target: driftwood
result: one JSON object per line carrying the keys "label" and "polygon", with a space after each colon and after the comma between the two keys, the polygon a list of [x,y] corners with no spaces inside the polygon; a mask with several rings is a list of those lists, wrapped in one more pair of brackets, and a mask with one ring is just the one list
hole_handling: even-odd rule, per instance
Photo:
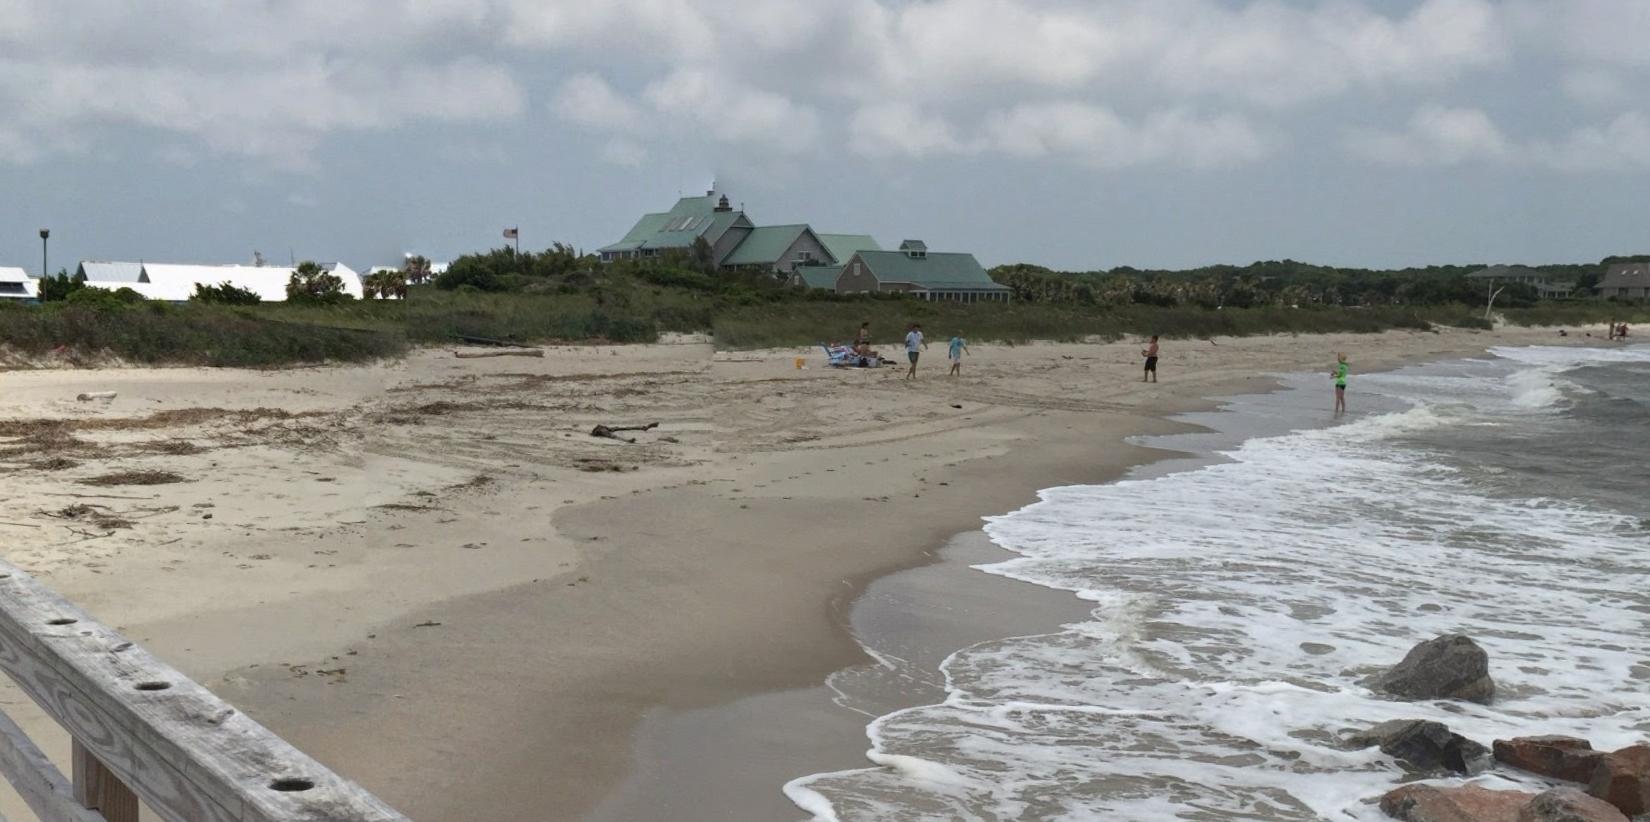
{"label": "driftwood", "polygon": [[613,439],[628,443],[635,443],[636,439],[619,436],[617,432],[634,431],[649,431],[658,427],[660,423],[655,422],[640,426],[617,426],[597,425],[590,431],[590,436],[595,437]]}
{"label": "driftwood", "polygon": [[512,349],[508,350],[481,352],[470,352],[454,351],[454,357],[467,359],[478,358],[505,357],[509,356],[542,358],[544,354],[542,349]]}
{"label": "driftwood", "polygon": [[98,392],[91,392],[81,393],[76,396],[77,401],[84,402],[95,400],[112,400],[117,397],[117,392],[111,391],[100,391]]}
{"label": "driftwood", "polygon": [[455,334],[454,337],[468,344],[502,347],[525,348],[531,347],[526,345],[512,341],[469,335]]}

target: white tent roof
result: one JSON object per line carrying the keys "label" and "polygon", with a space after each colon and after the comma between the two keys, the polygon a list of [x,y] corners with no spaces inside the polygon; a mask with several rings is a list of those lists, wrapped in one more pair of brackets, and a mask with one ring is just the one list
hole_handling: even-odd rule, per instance
{"label": "white tent roof", "polygon": [[[38,297],[37,282],[28,275],[23,269],[14,267],[0,267],[0,298],[9,299],[34,299]],[[17,288],[20,284],[21,290]]]}
{"label": "white tent roof", "polygon": [[88,281],[100,281],[133,283],[140,282],[142,274],[143,264],[139,262],[88,261],[80,261],[77,273],[84,273]]}

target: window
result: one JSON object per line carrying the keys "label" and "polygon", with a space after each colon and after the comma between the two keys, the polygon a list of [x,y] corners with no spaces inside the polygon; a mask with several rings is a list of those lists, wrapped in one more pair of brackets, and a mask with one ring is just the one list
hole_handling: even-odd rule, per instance
{"label": "window", "polygon": [[815,255],[810,251],[802,250],[797,252],[796,256],[796,260],[800,262],[808,262],[813,260]]}

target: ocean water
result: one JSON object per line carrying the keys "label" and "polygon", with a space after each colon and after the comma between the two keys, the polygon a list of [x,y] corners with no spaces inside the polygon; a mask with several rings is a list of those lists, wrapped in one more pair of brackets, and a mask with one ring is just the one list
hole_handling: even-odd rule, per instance
{"label": "ocean water", "polygon": [[[1347,751],[1338,744],[1343,733],[1394,718],[1433,718],[1480,742],[1516,735],[1566,732],[1610,748],[1650,739],[1650,347],[1494,349],[1483,357],[1354,377],[1349,397],[1355,414],[1325,428],[1326,379],[1297,374],[1276,394],[1235,402],[1209,422],[1231,433],[1164,439],[1163,446],[1210,449],[1199,458],[1159,464],[1113,484],[1049,489],[1036,504],[987,522],[987,535],[1015,557],[979,570],[1073,593],[1093,606],[1089,618],[1049,633],[983,642],[949,654],[938,668],[934,703],[879,715],[868,727],[871,767],[799,778],[784,787],[791,800],[817,820],[1383,820],[1373,801],[1404,777],[1378,750]],[[1417,642],[1448,632],[1466,632],[1487,649],[1499,691],[1493,705],[1388,700],[1358,685],[1363,676],[1397,661]],[[922,677],[900,657],[871,648],[886,676]],[[1491,787],[1541,787],[1534,777],[1509,772],[1481,778]],[[843,705],[852,708],[861,671],[837,683]]]}

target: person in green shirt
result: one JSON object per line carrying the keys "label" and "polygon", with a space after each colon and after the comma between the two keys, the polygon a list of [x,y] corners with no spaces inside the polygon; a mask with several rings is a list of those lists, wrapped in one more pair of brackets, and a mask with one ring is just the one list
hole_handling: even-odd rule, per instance
{"label": "person in green shirt", "polygon": [[1330,373],[1335,381],[1335,414],[1340,414],[1346,412],[1345,390],[1349,368],[1347,360],[1347,354],[1343,353],[1337,353],[1337,363]]}
{"label": "person in green shirt", "polygon": [[958,333],[949,340],[948,358],[950,362],[949,376],[958,376],[960,372],[960,366],[964,353],[968,351],[965,339]]}

